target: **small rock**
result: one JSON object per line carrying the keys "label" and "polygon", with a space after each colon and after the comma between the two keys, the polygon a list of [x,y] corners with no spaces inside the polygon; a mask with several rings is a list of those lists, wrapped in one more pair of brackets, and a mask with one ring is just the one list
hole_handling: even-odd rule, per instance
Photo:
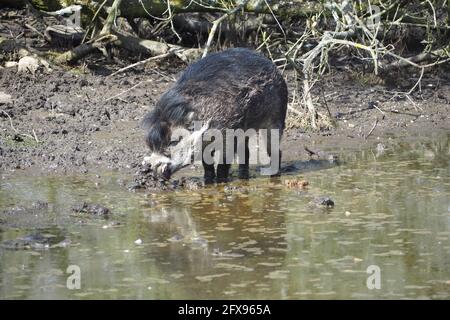
{"label": "small rock", "polygon": [[12,96],[3,92],[0,91],[0,104],[7,104],[12,103]]}
{"label": "small rock", "polygon": [[138,240],[134,241],[135,244],[140,245],[144,242],[140,239],[136,239]]}
{"label": "small rock", "polygon": [[81,79],[79,83],[80,87],[84,87],[89,85],[88,81],[85,79]]}
{"label": "small rock", "polygon": [[106,216],[110,214],[110,210],[107,208],[103,206],[96,204],[91,204],[84,202],[83,203],[76,205],[72,207],[72,211],[76,212],[77,213],[86,213],[98,216]]}
{"label": "small rock", "polygon": [[14,141],[18,142],[22,142],[25,140],[18,134],[14,134],[13,139]]}
{"label": "small rock", "polygon": [[27,57],[25,56],[30,56],[31,53],[26,49],[22,48],[20,50],[19,48],[18,54],[20,58]]}
{"label": "small rock", "polygon": [[123,79],[125,80],[120,81],[120,85],[123,86],[128,86],[130,84],[128,80],[127,79]]}
{"label": "small rock", "polygon": [[40,65],[39,60],[31,56],[26,56],[22,58],[21,58],[18,63],[18,72],[21,73],[27,73],[35,74],[37,70],[38,70]]}
{"label": "small rock", "polygon": [[14,68],[18,66],[18,62],[14,61],[7,61],[6,63],[5,61],[4,67],[7,68]]}
{"label": "small rock", "polygon": [[324,196],[322,197],[318,197],[313,200],[314,204],[318,206],[322,206],[328,208],[333,208],[334,206],[334,202],[331,198]]}
{"label": "small rock", "polygon": [[345,216],[347,216],[347,217],[351,215],[351,212],[347,211],[345,212]]}

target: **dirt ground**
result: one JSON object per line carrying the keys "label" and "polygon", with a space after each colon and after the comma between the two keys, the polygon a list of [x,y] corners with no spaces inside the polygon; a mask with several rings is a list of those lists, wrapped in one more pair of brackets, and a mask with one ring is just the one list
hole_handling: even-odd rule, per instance
{"label": "dirt ground", "polygon": [[[131,173],[137,169],[147,151],[139,124],[145,113],[149,111],[163,92],[168,89],[186,65],[174,59],[156,63],[111,77],[107,75],[125,65],[127,61],[114,60],[107,63],[102,56],[95,56],[73,68],[53,67],[51,72],[38,72],[34,75],[17,72],[17,68],[4,68],[5,63],[11,56],[2,53],[0,64],[0,94],[11,95],[11,100],[0,99],[0,171],[25,170],[36,173],[67,173],[71,172],[82,173],[116,169]],[[419,71],[409,70],[398,78],[394,74],[388,84],[375,84],[366,77],[352,75],[342,69],[326,75],[316,84],[314,92],[320,112],[330,113],[335,123],[335,127],[317,132],[299,128],[286,130],[283,139],[284,160],[304,159],[308,157],[305,146],[313,150],[351,150],[374,145],[391,137],[417,136],[428,131],[450,130],[450,77],[446,71],[427,73],[421,82],[421,91],[407,96],[395,91],[408,91],[420,76]],[[31,30],[23,29],[24,37],[30,36],[29,44],[37,46],[42,42]],[[285,74],[292,95],[295,84],[291,71],[286,69]],[[20,25],[12,18],[6,22],[14,33],[20,32]],[[4,21],[2,22],[0,35],[8,39]]]}

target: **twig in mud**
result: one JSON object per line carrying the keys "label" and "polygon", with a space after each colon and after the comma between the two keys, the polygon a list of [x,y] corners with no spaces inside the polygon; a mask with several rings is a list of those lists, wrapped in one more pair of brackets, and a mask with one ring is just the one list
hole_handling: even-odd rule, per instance
{"label": "twig in mud", "polygon": [[324,100],[325,106],[327,110],[328,114],[328,115],[330,118],[331,119],[332,119],[332,115],[329,108],[328,104],[323,91],[321,91],[323,100]]}
{"label": "twig in mud", "polygon": [[306,146],[304,146],[304,149],[309,155],[311,157],[315,155],[319,155],[314,151],[313,151]]}
{"label": "twig in mud", "polygon": [[14,126],[12,120],[11,116],[5,111],[4,110],[0,110],[3,113],[8,117],[10,124],[11,127],[14,132],[19,135],[33,139],[38,143],[40,142],[37,137],[36,133],[35,132],[33,128],[33,134],[34,136],[27,134],[19,132]]}
{"label": "twig in mud", "polygon": [[150,70],[150,71],[155,73],[171,81],[176,81],[176,78],[172,76],[167,75],[162,72],[159,71],[155,69],[154,69]]}
{"label": "twig in mud", "polygon": [[120,73],[130,69],[147,63],[154,60],[161,59],[162,59],[171,55],[175,53],[172,51],[170,51],[163,54],[151,57],[141,61],[135,63],[120,69],[116,71],[110,75],[108,76],[110,77],[114,76]]}
{"label": "twig in mud", "polygon": [[368,134],[364,137],[364,138],[366,141],[368,137],[372,134],[376,127],[378,123],[378,118],[376,118],[375,122]]}
{"label": "twig in mud", "polygon": [[385,117],[385,112],[378,107],[374,104],[373,107],[381,113],[382,113],[383,117]]}
{"label": "twig in mud", "polygon": [[31,30],[33,31],[45,39],[48,40],[46,36],[34,27],[26,23],[25,22],[25,27],[26,27]]}
{"label": "twig in mud", "polygon": [[104,102],[117,98],[126,93],[137,87],[142,84],[151,81],[149,80],[144,80],[146,81],[142,81],[131,87],[109,98],[104,100]]}
{"label": "twig in mud", "polygon": [[173,22],[173,14],[171,9],[170,0],[167,0],[167,11],[169,15],[168,19],[169,19],[171,27],[172,32],[175,34],[178,39],[178,42],[181,42],[182,40],[181,36],[179,35],[175,29]]}
{"label": "twig in mud", "polygon": [[419,78],[415,85],[405,94],[408,95],[412,94],[412,93],[417,87],[418,85],[420,94],[422,90],[421,89],[421,81],[423,77],[425,68],[421,68],[421,73]]}
{"label": "twig in mud", "polygon": [[303,114],[302,112],[293,107],[289,104],[288,105],[288,109],[293,112],[297,114],[298,115],[302,116]]}
{"label": "twig in mud", "polygon": [[32,130],[33,134],[34,137],[36,142],[39,143],[40,143],[40,142],[37,137],[35,130],[34,129]]}

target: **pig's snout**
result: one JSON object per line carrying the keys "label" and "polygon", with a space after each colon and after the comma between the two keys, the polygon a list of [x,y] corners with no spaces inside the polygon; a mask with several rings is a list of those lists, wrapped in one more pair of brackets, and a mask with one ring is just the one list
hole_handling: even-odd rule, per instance
{"label": "pig's snout", "polygon": [[172,164],[170,158],[164,156],[159,154],[153,154],[150,156],[144,157],[142,164],[145,165],[149,164],[156,175],[160,176],[167,180],[171,178],[172,172],[172,168],[171,170]]}

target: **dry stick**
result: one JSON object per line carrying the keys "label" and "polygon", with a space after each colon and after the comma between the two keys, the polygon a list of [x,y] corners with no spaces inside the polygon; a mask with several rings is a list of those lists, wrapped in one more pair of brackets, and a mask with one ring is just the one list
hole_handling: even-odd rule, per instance
{"label": "dry stick", "polygon": [[[409,65],[419,68],[427,68],[432,67],[439,64],[447,62],[450,60],[450,44],[445,48],[439,49],[428,53],[424,53],[408,58],[404,58],[398,55],[388,51],[387,54],[399,60],[384,67],[385,70],[387,70],[394,67],[394,68],[405,67]],[[419,65],[418,63],[432,58],[434,57],[441,58],[446,58],[443,60],[439,60],[429,64],[423,65]]]}
{"label": "dry stick", "polygon": [[120,69],[110,75],[110,77],[117,75],[117,74],[125,71],[132,68],[145,64],[151,61],[164,58],[174,54],[174,51],[168,51],[166,53],[148,58],[130,65]]}
{"label": "dry stick", "polygon": [[243,4],[242,4],[227,12],[222,16],[214,21],[210,32],[207,41],[202,57],[202,58],[206,56],[210,47],[218,26],[222,21],[242,8],[245,4],[244,2]]}
{"label": "dry stick", "polygon": [[376,118],[376,120],[373,126],[369,132],[365,137],[364,139],[367,140],[368,137],[372,134],[378,123],[378,118]]}
{"label": "dry stick", "polygon": [[298,110],[290,105],[288,103],[288,109],[293,112],[297,114],[298,115],[302,116],[304,114]]}
{"label": "dry stick", "polygon": [[105,39],[109,42],[117,39],[117,37],[112,35],[111,32],[112,26],[116,17],[118,9],[120,5],[122,0],[115,0],[111,7],[111,10],[108,15],[104,25],[102,29],[99,34],[99,38],[81,44],[73,49],[65,52],[56,57],[55,60],[58,63],[63,63],[75,61],[89,54],[95,50],[100,49],[101,45],[101,40]]}
{"label": "dry stick", "polygon": [[310,149],[306,146],[304,146],[304,149],[309,155],[311,157],[314,155],[318,155],[317,152],[314,151]]}
{"label": "dry stick", "polygon": [[[415,85],[404,95],[409,96],[419,85],[419,91],[421,94],[421,81],[423,77],[425,69],[426,68],[422,68],[421,71],[420,77],[419,78]],[[414,102],[413,105],[417,112],[417,108],[421,109],[422,111],[422,108],[418,107]]]}
{"label": "dry stick", "polygon": [[118,12],[118,10],[122,1],[123,0],[115,0],[111,7],[110,11],[108,15],[104,25],[100,33],[100,35],[105,35],[110,33]]}
{"label": "dry stick", "polygon": [[32,129],[33,135],[35,139],[35,140],[38,144],[40,142],[37,137],[36,133],[34,129]]}
{"label": "dry stick", "polygon": [[[288,56],[286,56],[287,61],[293,66],[295,70],[299,71],[297,72],[302,72],[304,76],[303,85],[303,99],[306,106],[311,116],[311,124],[313,128],[316,128],[316,117],[317,113],[314,107],[314,106],[311,95],[310,90],[312,86],[310,86],[308,77],[307,72],[307,67],[304,66],[308,65],[309,66],[305,60],[304,65],[303,69],[302,69],[297,65],[293,59]],[[312,51],[316,49],[315,47],[314,49],[310,51]]]}
{"label": "dry stick", "polygon": [[36,133],[35,132],[33,128],[33,132],[34,136],[27,134],[22,133],[20,132],[14,127],[13,122],[11,117],[6,111],[2,110],[0,110],[3,113],[7,116],[10,122],[10,125],[12,129],[16,134],[20,135],[33,139],[38,143],[40,142],[37,137]]}
{"label": "dry stick", "polygon": [[[316,47],[301,56],[300,60],[303,61],[303,67],[301,71],[304,77],[303,82],[303,101],[307,108],[311,118],[311,124],[313,128],[317,128],[316,121],[316,117],[318,114],[316,110],[312,99],[311,90],[314,85],[309,82],[314,68],[313,63],[317,56],[323,56],[324,50],[330,45],[332,46],[336,44],[348,45],[367,50],[370,52],[375,61],[376,57],[374,50],[361,44],[352,42],[344,39],[349,36],[355,33],[354,27],[350,30],[341,32],[332,32],[326,31],[323,35],[320,41]],[[348,5],[347,1],[343,1],[341,9],[337,3],[333,3],[333,5],[340,10],[345,19],[349,22],[351,18],[345,10]],[[334,13],[335,10],[331,9]]]}
{"label": "dry stick", "polygon": [[104,44],[117,40],[117,36],[111,35],[111,29],[117,14],[118,9],[122,0],[115,0],[112,6],[105,23],[102,29],[99,34],[98,38],[81,44],[73,49],[65,52],[56,57],[55,60],[57,63],[61,63],[72,62],[80,59],[94,51],[101,49],[102,44],[101,41],[105,42]]}
{"label": "dry stick", "polygon": [[47,39],[46,36],[34,27],[26,23],[25,22],[25,27],[26,27],[31,30],[38,34],[45,39]]}
{"label": "dry stick", "polygon": [[56,63],[61,63],[72,62],[80,59],[86,56],[95,50],[100,48],[101,46],[114,41],[118,38],[113,35],[105,35],[98,38],[79,45],[71,50],[65,52],[56,57],[55,60]]}
{"label": "dry stick", "polygon": [[382,113],[383,116],[385,116],[385,112],[375,105],[373,107],[377,110]]}
{"label": "dry stick", "polygon": [[331,120],[333,118],[328,105],[326,98],[323,91],[321,91],[323,100],[324,100],[325,106],[327,110],[328,114]]}
{"label": "dry stick", "polygon": [[88,26],[87,26],[85,35],[82,40],[82,43],[84,43],[88,34],[88,31],[94,22],[97,18],[97,17],[101,10],[104,6],[108,0],[104,0],[102,4],[99,7],[95,13],[91,21]]}
{"label": "dry stick", "polygon": [[155,73],[169,80],[170,81],[176,81],[176,78],[172,76],[169,76],[160,71],[156,70],[157,69],[154,69],[150,70],[150,71]]}
{"label": "dry stick", "polygon": [[142,84],[143,82],[147,82],[146,81],[142,81],[133,86],[128,89],[125,90],[116,95],[115,95],[104,100],[102,101],[105,102],[106,102],[113,99],[118,98],[119,100],[119,97],[127,92],[128,92]]}
{"label": "dry stick", "polygon": [[264,0],[265,3],[269,10],[271,14],[275,20],[278,26],[283,34],[285,42],[286,42],[286,34],[282,26],[277,18],[274,13],[272,9],[267,1],[268,0]]}
{"label": "dry stick", "polygon": [[180,43],[182,40],[182,39],[175,29],[173,22],[173,16],[170,5],[170,0],[167,0],[167,9],[169,16],[168,18],[170,22],[172,32],[175,34],[179,41]]}
{"label": "dry stick", "polygon": [[121,92],[120,93],[109,98],[104,100],[104,102],[117,98],[122,95],[128,92],[144,83],[152,81],[150,80],[144,80],[146,81],[141,81],[135,85]]}

